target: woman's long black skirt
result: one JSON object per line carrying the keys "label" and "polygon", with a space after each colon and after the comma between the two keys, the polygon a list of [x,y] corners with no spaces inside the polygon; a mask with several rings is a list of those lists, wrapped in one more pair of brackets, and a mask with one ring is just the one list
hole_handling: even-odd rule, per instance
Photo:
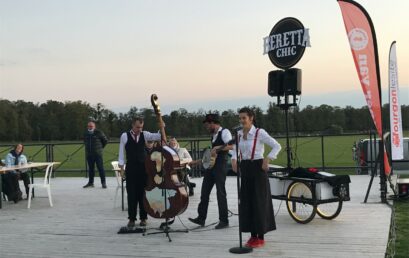
{"label": "woman's long black skirt", "polygon": [[260,234],[264,234],[268,232],[276,229],[272,200],[269,181],[267,174],[262,168],[263,159],[258,160],[243,160],[240,165],[242,181],[241,179],[240,204],[240,224],[242,232],[248,232]]}

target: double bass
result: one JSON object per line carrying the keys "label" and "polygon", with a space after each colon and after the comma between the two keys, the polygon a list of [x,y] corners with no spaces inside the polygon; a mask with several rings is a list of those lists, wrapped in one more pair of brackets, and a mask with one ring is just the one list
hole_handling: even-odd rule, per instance
{"label": "double bass", "polygon": [[[158,218],[172,218],[184,212],[188,205],[188,194],[184,184],[180,182],[177,173],[178,170],[183,169],[178,155],[176,151],[168,146],[163,145],[154,148],[150,154],[148,154],[145,160],[145,164],[147,176],[147,183],[145,188],[144,201],[144,206],[146,211],[151,217]],[[153,94],[151,97],[151,102],[158,120],[160,124],[163,124],[160,108],[157,95]],[[166,141],[166,135],[164,127],[161,127],[162,141]]]}

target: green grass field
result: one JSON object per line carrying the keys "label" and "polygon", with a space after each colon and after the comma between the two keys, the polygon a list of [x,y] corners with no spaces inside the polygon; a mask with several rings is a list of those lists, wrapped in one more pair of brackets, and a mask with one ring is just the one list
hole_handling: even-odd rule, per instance
{"label": "green grass field", "polygon": [[396,258],[400,258],[409,257],[409,211],[409,200],[405,200],[401,201],[396,201],[394,202],[396,217],[395,216],[396,229],[395,255]]}
{"label": "green grass field", "polygon": [[[355,166],[355,162],[352,157],[352,147],[355,141],[368,137],[365,135],[361,135],[359,136],[332,136],[323,138],[323,145],[321,137],[313,137],[292,139],[291,144],[293,150],[295,161],[293,163],[293,167],[319,167],[323,166],[328,167],[348,167]],[[285,139],[279,139],[279,141],[282,146],[282,150],[274,164],[285,166],[287,161],[287,157],[285,149]],[[355,169],[344,169],[340,170],[336,170],[330,171],[339,174],[352,173]],[[324,151],[322,155],[322,144]],[[324,160],[324,165],[321,161]]]}
{"label": "green grass field", "polygon": [[[353,136],[332,136],[324,137],[323,145],[324,147],[324,161],[326,167],[345,167],[356,166],[352,158],[352,147],[355,141],[363,138],[367,138],[367,135],[357,135]],[[62,163],[57,169],[58,175],[84,175],[84,172],[78,173],[85,170],[85,157],[83,145],[76,143],[65,143],[61,145],[57,143],[54,146],[54,160]],[[308,137],[306,138],[291,139],[291,144],[293,151],[295,160],[292,167],[321,167],[323,158],[321,152],[321,137]],[[46,161],[46,151],[43,144],[35,146],[26,146],[24,152],[31,161]],[[109,143],[104,150],[104,165],[107,170],[111,170],[110,161],[117,160],[119,143]],[[282,146],[282,150],[279,155],[277,160],[271,162],[277,165],[286,166],[287,161],[285,148],[286,144],[284,138],[279,138],[278,140]],[[330,171],[339,174],[349,174],[354,173],[354,169],[339,169]],[[10,149],[4,146],[0,148],[0,157],[4,158]],[[190,142],[179,139],[180,145],[190,150]],[[210,145],[210,141],[202,140],[198,146],[202,149]],[[271,149],[266,148],[266,154]]]}

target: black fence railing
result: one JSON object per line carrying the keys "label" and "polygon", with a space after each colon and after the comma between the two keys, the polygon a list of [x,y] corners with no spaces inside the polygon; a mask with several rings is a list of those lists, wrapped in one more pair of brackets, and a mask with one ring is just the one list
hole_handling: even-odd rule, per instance
{"label": "black fence railing", "polygon": [[[292,151],[292,167],[314,167],[327,171],[334,171],[334,173],[351,173],[364,174],[371,170],[374,166],[377,154],[376,137],[372,132],[367,134],[305,135],[290,135],[290,140]],[[87,177],[88,171],[88,166],[86,161],[84,143],[79,142],[28,143],[24,145],[24,152],[29,161],[35,162],[38,161],[57,161],[61,163],[55,169],[56,174],[60,173],[75,172]],[[190,138],[188,139],[179,139],[180,146],[187,148],[191,155],[193,160],[198,160],[202,159],[203,152],[210,144],[209,138]],[[107,171],[113,171],[110,162],[118,160],[119,141],[111,141],[104,150],[104,166]],[[286,166],[285,136],[277,136],[276,138],[281,144],[283,148],[277,160],[273,162],[277,165]],[[12,145],[0,144],[0,157],[4,158],[8,152],[12,149]],[[202,172],[201,165],[192,167],[191,173],[193,177],[200,177]],[[409,160],[406,159],[400,162],[409,165]],[[266,148],[266,152],[270,151]]]}

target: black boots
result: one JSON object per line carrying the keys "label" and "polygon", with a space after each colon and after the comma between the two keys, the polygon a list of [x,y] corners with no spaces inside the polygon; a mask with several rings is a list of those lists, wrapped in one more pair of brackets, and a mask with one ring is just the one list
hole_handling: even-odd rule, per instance
{"label": "black boots", "polygon": [[189,218],[189,222],[190,221],[196,224],[201,226],[202,228],[205,224],[205,221],[201,219],[198,217],[196,218]]}

